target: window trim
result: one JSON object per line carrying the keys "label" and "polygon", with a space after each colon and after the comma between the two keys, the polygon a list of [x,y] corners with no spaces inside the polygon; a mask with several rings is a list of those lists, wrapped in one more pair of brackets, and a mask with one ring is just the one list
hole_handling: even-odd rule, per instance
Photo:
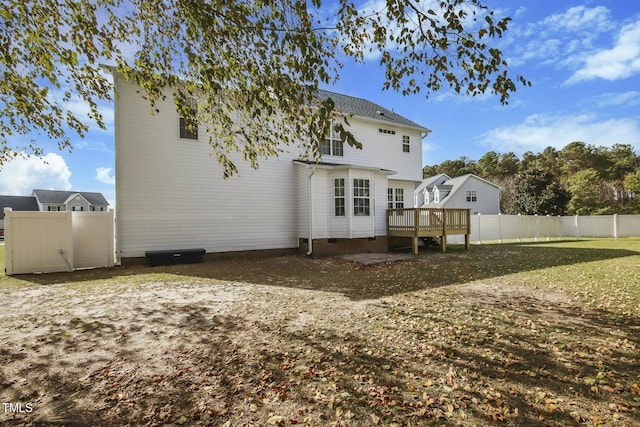
{"label": "window trim", "polygon": [[[185,117],[179,116],[179,139],[195,140],[199,140],[198,133],[198,122],[197,117],[194,119],[193,128],[191,130],[188,121]],[[197,102],[195,98],[189,97],[187,101],[188,106],[195,109],[196,115],[197,116]]]}
{"label": "window trim", "polygon": [[341,140],[339,135],[332,126],[329,130],[328,134],[321,143],[319,147],[319,153],[323,155],[340,157],[344,157],[344,141]]}
{"label": "window trim", "polygon": [[410,136],[408,135],[403,135],[402,138],[402,148],[404,153],[410,153]]}
{"label": "window trim", "polygon": [[467,190],[465,196],[465,198],[466,202],[473,203],[477,202],[477,190]]}
{"label": "window trim", "polygon": [[387,209],[404,209],[404,188],[395,188],[389,187],[387,197]]}
{"label": "window trim", "polygon": [[353,216],[371,216],[371,184],[370,179],[358,178],[353,178]]}
{"label": "window trim", "polygon": [[342,217],[346,216],[346,193],[345,178],[334,178],[334,217]]}

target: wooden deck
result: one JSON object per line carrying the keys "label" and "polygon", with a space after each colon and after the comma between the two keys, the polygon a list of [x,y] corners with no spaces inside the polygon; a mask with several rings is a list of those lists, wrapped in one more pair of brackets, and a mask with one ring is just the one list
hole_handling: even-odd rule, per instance
{"label": "wooden deck", "polygon": [[403,209],[387,209],[387,236],[410,237],[412,242],[412,250],[414,254],[418,254],[418,241],[420,237],[432,237],[436,239],[442,247],[444,253],[446,250],[446,237],[449,235],[465,235],[465,247],[469,250],[470,222],[470,209],[446,209],[442,208],[438,209],[428,208],[405,208]]}

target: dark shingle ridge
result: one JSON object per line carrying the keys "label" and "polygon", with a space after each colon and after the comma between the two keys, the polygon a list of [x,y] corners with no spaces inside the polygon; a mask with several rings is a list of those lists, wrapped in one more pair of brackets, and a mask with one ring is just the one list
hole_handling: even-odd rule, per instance
{"label": "dark shingle ridge", "polygon": [[428,129],[386,108],[365,99],[325,90],[319,90],[318,95],[323,100],[332,99],[335,104],[337,110],[345,114],[350,114],[393,124],[415,128],[419,129],[423,131],[428,131]]}

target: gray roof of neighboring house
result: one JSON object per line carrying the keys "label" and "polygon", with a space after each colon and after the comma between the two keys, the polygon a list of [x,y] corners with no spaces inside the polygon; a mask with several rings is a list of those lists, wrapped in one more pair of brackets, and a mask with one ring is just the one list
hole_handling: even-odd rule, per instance
{"label": "gray roof of neighboring house", "polygon": [[71,195],[79,194],[84,198],[92,205],[110,205],[101,193],[93,192],[65,191],[34,189],[33,193],[42,204],[64,204]]}
{"label": "gray roof of neighboring house", "polygon": [[350,114],[372,119],[393,124],[415,128],[425,132],[430,132],[430,130],[394,112],[365,99],[355,97],[324,90],[319,90],[319,97],[324,100],[331,98],[335,104],[337,110],[345,114]]}
{"label": "gray roof of neighboring house", "polygon": [[[433,178],[440,178],[443,176],[448,178],[440,184],[434,185],[441,191],[440,196],[440,200],[437,204],[433,202],[428,205],[431,207],[438,207],[446,204],[448,198],[458,191],[466,181],[472,178],[485,182],[499,189],[499,186],[473,174],[468,174],[449,179],[445,173],[434,177],[427,178],[423,183],[427,181],[432,182],[438,181]],[[431,192],[431,185],[428,186],[430,190]],[[422,188],[426,187],[421,184]]]}
{"label": "gray roof of neighboring house", "polygon": [[35,198],[30,196],[27,197],[23,196],[0,196],[0,219],[4,219],[4,208],[8,207],[15,211],[37,211],[39,210],[37,202]]}
{"label": "gray roof of neighboring house", "polygon": [[422,192],[426,188],[431,189],[434,185],[441,184],[450,179],[452,179],[447,175],[443,173],[438,175],[432,176],[425,179],[423,181],[415,190],[415,192]]}

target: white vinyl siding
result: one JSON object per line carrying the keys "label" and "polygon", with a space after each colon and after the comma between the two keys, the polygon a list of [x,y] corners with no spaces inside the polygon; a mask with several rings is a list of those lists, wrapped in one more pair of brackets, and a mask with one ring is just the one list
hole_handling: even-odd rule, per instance
{"label": "white vinyl siding", "polygon": [[[116,92],[115,113],[117,239],[121,257],[139,257],[149,250],[203,247],[208,252],[239,251],[298,247],[298,237],[306,238],[309,234],[309,185],[313,199],[312,216],[314,238],[363,238],[386,234],[387,183],[389,176],[394,179],[393,188],[403,188],[403,198],[412,193],[414,183],[422,177],[421,150],[415,149],[408,154],[396,149],[404,133],[416,141],[421,141],[421,130],[382,123],[389,133],[380,133],[381,122],[356,117],[350,118],[350,130],[363,145],[362,150],[347,146],[329,145],[332,155],[341,154],[328,161],[352,166],[325,168],[294,164],[300,153],[295,146],[284,147],[285,151],[277,157],[261,160],[259,170],[253,170],[238,154],[232,157],[240,172],[225,180],[201,125],[199,140],[184,144],[176,128],[180,121],[171,96],[157,104],[160,111],[153,116],[149,115],[149,105],[136,91],[136,87],[115,75]],[[344,179],[344,216],[336,216],[335,179]]]}
{"label": "white vinyl siding", "polygon": [[379,132],[378,129],[383,129],[377,122],[359,117],[353,117],[348,120],[351,125],[349,129],[358,141],[362,142],[362,149],[358,149],[348,146],[344,146],[344,156],[339,161],[356,166],[373,166],[396,172],[389,177],[399,180],[405,180],[417,182],[422,181],[422,149],[413,149],[408,154],[398,147],[402,144],[402,134],[410,136],[411,141],[422,141],[422,135],[421,130],[397,127],[397,131],[389,127],[383,128],[389,131],[394,130],[395,134]]}
{"label": "white vinyl siding", "polygon": [[234,158],[240,173],[225,180],[209,144],[201,141],[190,144],[181,143],[175,128],[178,118],[171,96],[158,104],[160,112],[150,117],[148,103],[135,93],[135,87],[116,77],[118,94],[115,113],[116,127],[116,195],[118,244],[123,257],[141,257],[148,250],[203,247],[209,252],[218,252],[297,247],[297,224],[296,217],[297,195],[295,172],[292,160],[298,155],[283,153],[278,157],[260,161],[260,170],[254,170],[238,156]]}

